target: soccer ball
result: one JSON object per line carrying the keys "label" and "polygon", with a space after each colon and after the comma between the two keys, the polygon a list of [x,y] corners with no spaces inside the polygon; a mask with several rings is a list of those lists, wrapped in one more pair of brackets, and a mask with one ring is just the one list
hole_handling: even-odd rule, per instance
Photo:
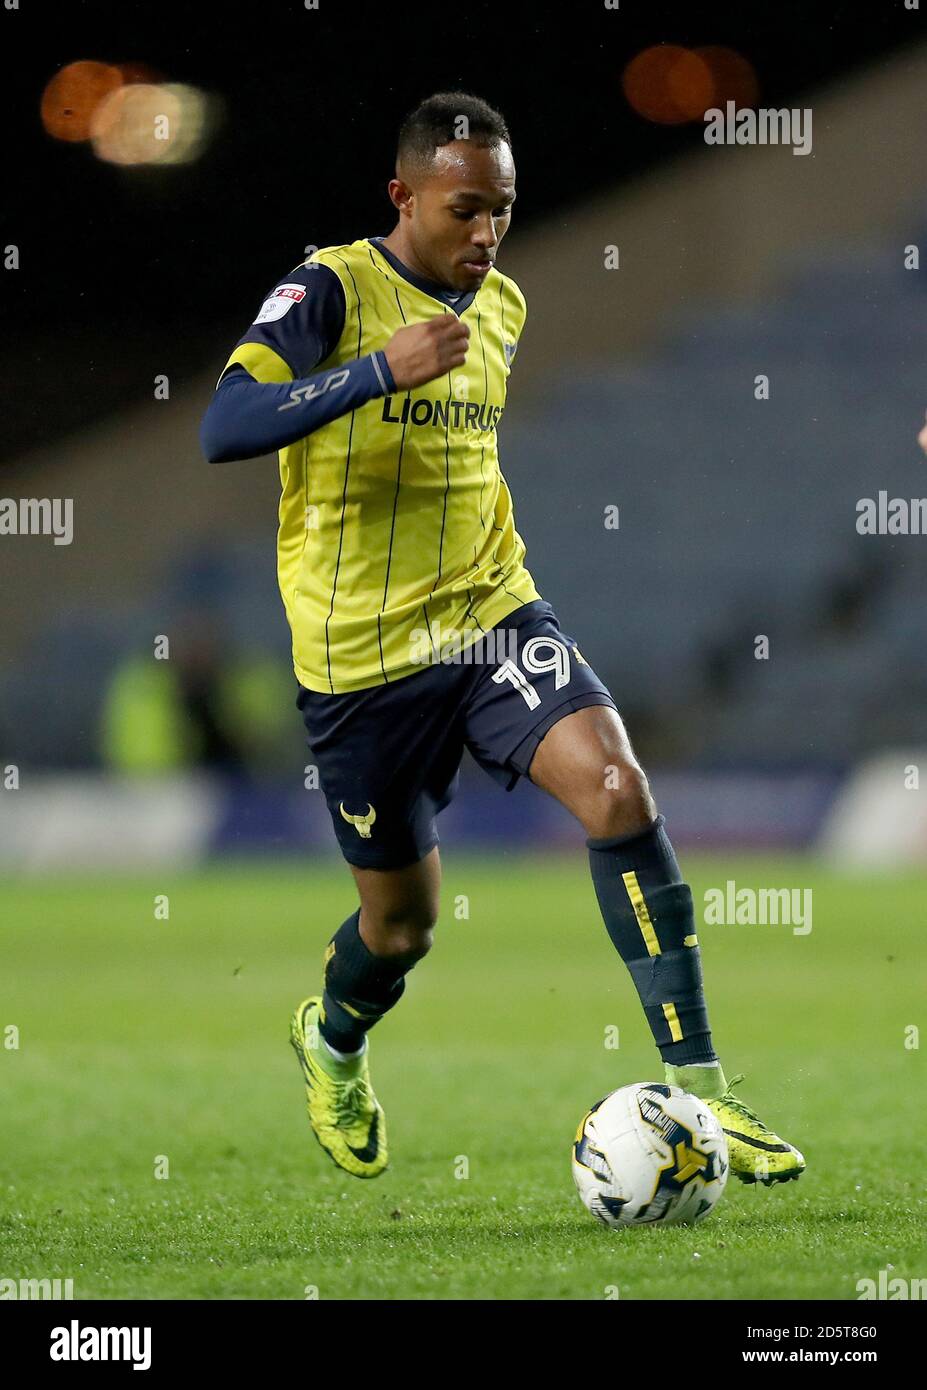
{"label": "soccer ball", "polygon": [[581,1199],[593,1216],[610,1227],[650,1224],[694,1224],[709,1214],[724,1191],[729,1169],[726,1137],[720,1123],[706,1103],[678,1087],[651,1082],[628,1085],[609,1094],[585,1115],[577,1130],[572,1151],[572,1174]]}

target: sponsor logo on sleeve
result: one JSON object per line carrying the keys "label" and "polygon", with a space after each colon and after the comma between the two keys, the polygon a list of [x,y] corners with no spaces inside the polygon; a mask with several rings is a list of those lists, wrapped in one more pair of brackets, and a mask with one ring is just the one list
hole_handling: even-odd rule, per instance
{"label": "sponsor logo on sleeve", "polygon": [[261,324],[281,319],[294,305],[305,298],[307,291],[305,286],[297,283],[286,283],[277,287],[269,298],[264,301],[254,324]]}

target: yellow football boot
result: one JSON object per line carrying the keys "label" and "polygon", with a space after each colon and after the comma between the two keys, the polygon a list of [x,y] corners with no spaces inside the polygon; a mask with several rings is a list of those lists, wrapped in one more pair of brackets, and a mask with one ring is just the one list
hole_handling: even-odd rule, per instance
{"label": "yellow football boot", "polygon": [[664,1065],[667,1084],[678,1086],[704,1100],[721,1124],[727,1139],[730,1170],[737,1178],[746,1183],[762,1182],[766,1185],[798,1178],[805,1169],[805,1160],[801,1153],[768,1128],[748,1106],[733,1097],[732,1089],[746,1078],[741,1073],[728,1083],[719,1062],[715,1067],[681,1066]]}
{"label": "yellow football boot", "polygon": [[770,1130],[747,1105],[731,1096],[732,1089],[744,1079],[744,1073],[733,1078],[719,1098],[705,1101],[720,1122],[727,1138],[731,1173],[745,1183],[760,1182],[769,1185],[798,1178],[805,1169],[805,1161],[802,1153]]}
{"label": "yellow football boot", "polygon": [[307,1106],[310,1123],[319,1143],[337,1165],[350,1174],[362,1178],[376,1178],[386,1167],[388,1162],[385,1117],[370,1085],[368,1061],[369,1041],[360,1057],[341,1063],[329,1053],[319,1032],[320,997],[309,997],[297,1007],[291,1022],[291,1042],[298,1056],[306,1085]]}

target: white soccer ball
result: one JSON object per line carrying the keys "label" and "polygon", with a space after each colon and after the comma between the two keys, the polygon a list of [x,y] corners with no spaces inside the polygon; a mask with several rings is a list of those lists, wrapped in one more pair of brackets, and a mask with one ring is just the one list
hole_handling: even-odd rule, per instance
{"label": "white soccer ball", "polygon": [[572,1152],[572,1173],[580,1197],[592,1215],[610,1227],[658,1223],[662,1225],[699,1222],[709,1214],[724,1191],[729,1169],[726,1139],[721,1124],[704,1101],[678,1087],[648,1081],[619,1088],[592,1107],[578,1126]]}

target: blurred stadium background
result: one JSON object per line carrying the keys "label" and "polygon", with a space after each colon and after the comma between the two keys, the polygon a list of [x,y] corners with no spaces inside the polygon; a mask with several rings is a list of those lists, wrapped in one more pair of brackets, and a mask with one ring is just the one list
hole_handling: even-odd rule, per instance
{"label": "blurred stadium background", "polygon": [[[360,1298],[597,1299],[651,1299],[855,1298],[861,1278],[924,1278],[925,1192],[910,1146],[923,1000],[927,726],[927,536],[856,529],[862,499],[922,499],[927,463],[916,441],[927,403],[923,353],[927,40],[921,8],[846,3],[545,5],[472,0],[458,11],[360,0],[266,0],[258,7],[158,2],[43,4],[0,7],[7,174],[3,188],[0,363],[0,1073],[5,1143],[0,1171],[0,1278],[72,1279],[77,1298]],[[802,1184],[732,1191],[705,1228],[627,1232],[619,1247],[582,1211],[568,1180],[569,1142],[583,1109],[614,1087],[652,1074],[655,1057],[635,992],[601,928],[578,824],[528,784],[507,796],[468,761],[458,798],[440,817],[445,886],[436,947],[375,1039],[375,1084],[388,1114],[394,1163],[376,1184],[350,1182],[315,1149],[287,1036],[289,1009],[317,983],[323,946],[353,898],[320,791],[312,789],[275,572],[276,460],[208,466],[196,434],[217,375],[272,284],[312,248],[391,230],[387,190],[400,118],[426,94],[460,87],[502,108],[512,130],[519,199],[499,265],[523,287],[530,308],[498,437],[534,579],[617,697],[699,903],[737,883],[803,903],[803,922],[700,924],[714,1036],[729,1074],[746,1071],[749,1100],[809,1158]],[[729,99],[740,108],[812,109],[812,148],[705,145],[702,112]],[[73,504],[71,543],[10,531],[22,498]]]}
{"label": "blurred stadium background", "polygon": [[[4,13],[6,93],[15,140],[5,228],[3,498],[73,499],[74,536],[67,546],[41,535],[0,535],[3,638],[0,663],[0,870],[183,864],[231,854],[332,856],[334,844],[321,792],[312,790],[274,570],[277,477],[274,459],[209,467],[198,452],[197,427],[219,370],[272,282],[311,248],[385,232],[394,224],[385,191],[400,117],[430,91],[463,86],[502,107],[513,134],[520,200],[499,263],[525,290],[530,311],[500,431],[500,455],[537,585],[615,694],[676,839],[683,846],[818,851],[879,866],[927,856],[927,818],[916,775],[927,748],[926,537],[858,533],[859,499],[921,497],[925,463],[915,441],[927,400],[922,344],[927,290],[914,253],[927,243],[925,191],[927,43],[921,14],[896,4],[861,26],[852,7],[777,6],[760,16],[743,6],[599,8],[570,16],[576,58],[558,57],[558,16],[535,7],[471,5],[460,33],[440,45],[426,10],[403,6],[401,78],[382,59],[382,6],[344,5],[335,13],[269,3],[253,45],[221,8],[138,5],[129,12],[93,3],[60,14]],[[459,797],[440,819],[444,843],[464,849],[580,845],[581,830],[530,786],[507,797],[468,763]],[[731,98],[741,105],[813,109],[813,149],[705,146],[702,112]],[[153,117],[168,112],[168,137],[152,144]],[[755,399],[757,376],[769,377],[769,400]]]}

